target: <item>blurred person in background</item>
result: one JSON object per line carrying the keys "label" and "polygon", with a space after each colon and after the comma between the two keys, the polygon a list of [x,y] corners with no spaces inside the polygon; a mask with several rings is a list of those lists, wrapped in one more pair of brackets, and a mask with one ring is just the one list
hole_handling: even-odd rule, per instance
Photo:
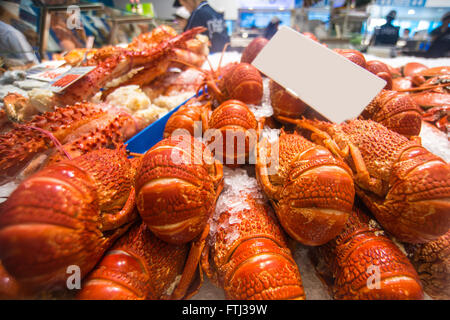
{"label": "blurred person in background", "polygon": [[172,6],[177,7],[183,6],[190,12],[190,16],[184,29],[184,31],[200,26],[206,27],[208,29],[204,34],[208,36],[211,43],[210,53],[218,52],[221,52],[226,44],[230,42],[230,38],[227,32],[226,24],[222,14],[215,11],[206,1],[198,0],[176,0]]}
{"label": "blurred person in background", "polygon": [[406,41],[410,39],[410,34],[411,30],[407,28],[406,27],[403,31],[403,33],[401,37],[401,40],[405,40]]}
{"label": "blurred person in background", "polygon": [[426,53],[426,57],[430,58],[445,57],[450,56],[450,30],[449,26],[450,20],[450,10],[442,17],[442,24],[431,32],[430,35],[432,39],[430,46]]}
{"label": "blurred person in background", "polygon": [[281,22],[279,18],[275,16],[271,19],[271,20],[266,28],[265,27],[264,33],[264,37],[269,40],[271,39],[278,30],[278,28]]}
{"label": "blurred person in background", "polygon": [[399,38],[399,27],[396,27],[392,24],[396,17],[397,13],[395,10],[391,10],[386,17],[386,23],[380,27],[375,29],[375,31],[370,43],[372,45],[379,46],[383,46],[396,45]]}
{"label": "blurred person in background", "polygon": [[183,6],[179,6],[181,7],[178,7],[174,15],[175,17],[175,24],[182,30],[184,30],[186,26],[190,16],[190,12]]}
{"label": "blurred person in background", "polygon": [[32,47],[28,42],[24,35],[19,31],[10,25],[0,21],[0,56],[4,57],[7,60],[13,59],[24,64],[25,65],[31,63],[37,63],[39,62],[36,56]]}

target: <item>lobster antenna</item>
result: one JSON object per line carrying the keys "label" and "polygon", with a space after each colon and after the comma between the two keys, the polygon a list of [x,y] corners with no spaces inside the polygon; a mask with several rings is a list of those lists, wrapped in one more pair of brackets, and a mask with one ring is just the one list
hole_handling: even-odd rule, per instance
{"label": "lobster antenna", "polygon": [[418,87],[413,88],[401,89],[395,90],[398,92],[406,92],[421,91],[425,90],[434,89],[436,88],[449,86],[449,83],[442,83],[440,84],[432,85],[428,86]]}
{"label": "lobster antenna", "polygon": [[59,141],[52,133],[48,131],[37,127],[24,125],[20,125],[23,127],[28,129],[32,129],[40,132],[48,136],[54,144],[56,148],[70,160],[72,160],[72,157],[68,154]]}
{"label": "lobster antenna", "polygon": [[222,51],[221,58],[220,58],[218,67],[217,71],[220,72],[220,68],[221,68],[222,61],[224,54],[225,53],[227,49],[230,44],[230,42],[226,43]]}
{"label": "lobster antenna", "polygon": [[144,155],[144,154],[132,152],[127,152],[128,154],[129,155],[133,157],[143,157]]}
{"label": "lobster antenna", "polygon": [[209,59],[208,58],[207,56],[206,59],[206,60],[210,68],[212,73],[214,76],[215,78],[215,72],[211,63]]}
{"label": "lobster antenna", "polygon": [[202,69],[202,68],[185,61],[180,60],[176,59],[171,59],[170,61],[186,65],[187,66],[195,69],[203,73],[206,73],[206,71]]}

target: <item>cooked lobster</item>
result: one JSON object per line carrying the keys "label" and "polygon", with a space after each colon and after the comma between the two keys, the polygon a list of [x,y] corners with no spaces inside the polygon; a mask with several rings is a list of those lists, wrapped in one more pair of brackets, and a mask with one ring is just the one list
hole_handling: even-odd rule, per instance
{"label": "cooked lobster", "polygon": [[288,134],[282,131],[277,143],[269,144],[265,138],[258,146],[258,155],[256,167],[256,176],[264,192],[269,198],[284,229],[292,238],[306,245],[322,245],[335,237],[342,231],[352,207],[355,193],[351,170],[343,161],[337,159],[326,149],[307,140],[303,137],[296,133]]}
{"label": "cooked lobster", "polygon": [[53,154],[53,158],[58,158],[58,151],[73,158],[86,152],[105,147],[110,147],[122,142],[134,135],[138,129],[133,118],[125,112],[117,112],[100,105],[88,103],[83,103],[63,108],[58,108],[54,111],[34,116],[31,121],[20,124],[15,124],[11,130],[0,136],[0,185],[15,179],[20,181],[47,163],[49,156]]}
{"label": "cooked lobster", "polygon": [[417,271],[424,286],[425,292],[435,299],[442,299],[446,300],[450,299],[450,230],[447,233],[436,240],[424,244],[410,245],[405,246],[407,251],[411,257],[411,260]]}
{"label": "cooked lobster", "polygon": [[215,158],[230,167],[235,167],[249,162],[250,153],[254,154],[258,136],[258,123],[253,113],[244,102],[236,100],[227,100],[214,110],[210,116],[208,122],[208,130],[205,134],[204,138],[208,147],[214,154]]}
{"label": "cooked lobster", "polygon": [[350,216],[342,233],[327,244],[313,249],[312,254],[313,260],[319,273],[325,282],[329,284],[334,299],[357,300],[396,300],[423,299],[423,293],[420,280],[414,268],[406,256],[384,233],[375,221],[371,219],[359,208],[355,207]]}
{"label": "cooked lobster", "polygon": [[249,43],[242,53],[241,59],[240,62],[242,63],[246,63],[251,64],[256,57],[262,49],[269,41],[268,39],[261,37],[257,37]]}
{"label": "cooked lobster", "polygon": [[380,123],[391,130],[406,136],[418,136],[420,133],[422,121],[422,111],[416,102],[406,93],[400,93],[389,90],[382,90],[362,112],[359,118],[364,119],[370,119]]}
{"label": "cooked lobster", "polygon": [[307,104],[300,99],[292,95],[281,86],[272,80],[271,79],[269,83],[270,93],[270,99],[273,110],[274,116],[280,122],[280,116],[287,117],[293,119],[298,119],[304,113],[308,106]]}
{"label": "cooked lobster", "polygon": [[287,245],[287,240],[274,215],[270,207],[264,199],[255,179],[249,177],[244,169],[226,169],[224,193],[219,198],[214,216],[210,220],[210,232],[207,240],[208,244],[202,255],[202,268],[210,279],[218,286],[224,289],[227,299],[305,299],[301,278],[298,268]]}
{"label": "cooked lobster", "polygon": [[194,98],[190,100],[171,115],[166,124],[163,135],[165,139],[169,137],[173,134],[176,134],[178,129],[183,131],[178,131],[178,133],[186,133],[195,136],[198,134],[202,135],[204,130],[207,126],[207,122],[208,114],[211,108],[211,102],[204,100],[203,96],[199,98]]}
{"label": "cooked lobster", "polygon": [[[185,267],[189,246],[168,244],[153,235],[144,223],[138,223],[128,232],[118,240],[103,258],[83,283],[82,289],[76,298],[86,300],[153,300],[170,298],[174,292],[178,292],[179,298],[184,297],[192,279],[193,274],[198,268]],[[195,290],[190,292],[186,298],[195,293]],[[183,269],[188,271],[183,274]]]}
{"label": "cooked lobster", "polygon": [[125,147],[114,150],[102,149],[91,152],[72,160],[68,160],[49,166],[25,180],[9,197],[0,209],[0,258],[6,270],[31,294],[35,292],[64,288],[67,276],[66,269],[72,265],[78,266],[83,277],[90,271],[113,242],[128,229],[130,225],[137,217],[133,210],[135,204],[134,181],[135,169],[126,154]]}
{"label": "cooked lobster", "polygon": [[403,136],[388,129],[379,123],[369,120],[350,120],[342,124],[333,124],[325,122],[308,120],[287,120],[313,132],[312,138],[315,142],[325,146],[336,156],[344,159],[353,170],[356,192],[383,227],[401,241],[412,243],[422,243],[434,240],[446,233],[450,227],[450,166],[444,160],[425,149],[417,139],[410,140]]}
{"label": "cooked lobster", "polygon": [[144,154],[136,179],[136,195],[137,207],[142,218],[152,232],[164,241],[175,244],[187,243],[200,235],[205,228],[208,218],[212,214],[217,197],[220,192],[223,173],[221,164],[213,159],[212,155],[203,143],[189,135],[175,135],[161,141]]}

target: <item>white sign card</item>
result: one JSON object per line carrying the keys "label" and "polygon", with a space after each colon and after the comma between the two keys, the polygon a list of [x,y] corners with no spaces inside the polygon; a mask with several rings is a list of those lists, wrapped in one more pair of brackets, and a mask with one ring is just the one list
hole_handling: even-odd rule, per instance
{"label": "white sign card", "polygon": [[66,66],[62,67],[53,69],[44,69],[46,70],[36,69],[32,70],[27,73],[27,78],[43,81],[50,82],[57,78],[63,74],[71,69],[71,66]]}
{"label": "white sign card", "polygon": [[285,26],[281,26],[277,32],[257,56],[252,64],[267,76],[298,97],[326,118],[333,122],[338,123],[357,117],[386,84],[384,80],[353,63],[339,54]]}
{"label": "white sign card", "polygon": [[72,68],[63,74],[54,79],[49,85],[49,89],[54,92],[57,93],[61,92],[74,83],[83,77],[95,68],[94,66],[90,66],[86,67],[76,67]]}

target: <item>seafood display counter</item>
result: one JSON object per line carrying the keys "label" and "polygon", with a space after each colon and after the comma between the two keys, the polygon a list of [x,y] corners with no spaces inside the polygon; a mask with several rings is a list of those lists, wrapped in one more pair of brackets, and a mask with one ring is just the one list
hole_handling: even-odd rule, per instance
{"label": "seafood display counter", "polygon": [[450,298],[449,263],[450,193],[450,148],[448,124],[450,60],[386,60],[361,54],[354,50],[333,50],[387,81],[387,85],[357,118],[340,124],[330,123],[311,107],[259,72],[251,62],[267,41],[256,38],[242,53],[230,52],[210,55],[200,27],[180,34],[162,25],[124,45],[91,50],[77,49],[50,63],[25,71],[6,71],[0,80],[3,86],[0,129],[0,298],[5,299],[441,299]]}

